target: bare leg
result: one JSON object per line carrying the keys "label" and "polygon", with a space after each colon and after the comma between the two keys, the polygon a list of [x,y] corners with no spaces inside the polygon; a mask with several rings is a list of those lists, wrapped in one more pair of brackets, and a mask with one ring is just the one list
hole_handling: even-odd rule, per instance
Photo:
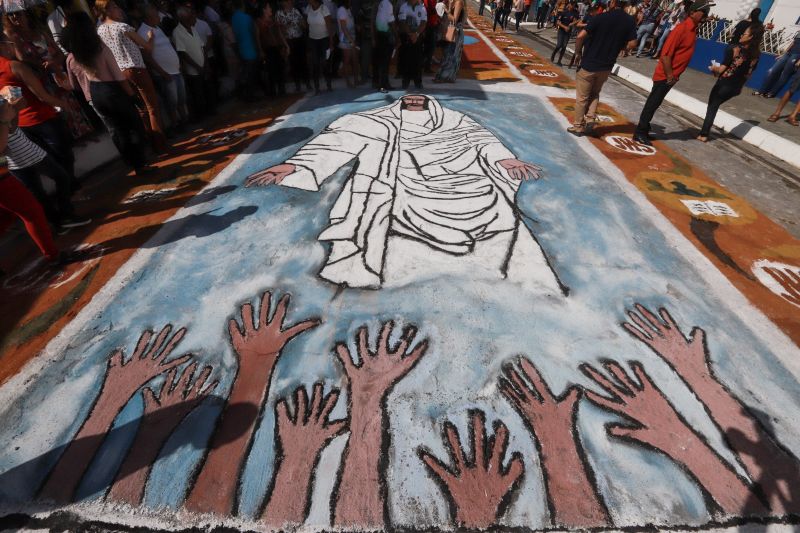
{"label": "bare leg", "polygon": [[788,90],[782,97],[778,103],[777,108],[769,118],[768,120],[772,122],[776,121],[779,118],[782,111],[785,106],[789,101],[793,94]]}

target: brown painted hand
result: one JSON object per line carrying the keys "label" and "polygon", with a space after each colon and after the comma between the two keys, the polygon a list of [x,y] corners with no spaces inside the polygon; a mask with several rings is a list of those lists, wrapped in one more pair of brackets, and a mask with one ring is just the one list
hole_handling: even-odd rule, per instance
{"label": "brown painted hand", "polygon": [[349,380],[349,387],[353,406],[367,405],[384,400],[396,383],[414,367],[427,350],[428,344],[427,338],[418,343],[414,349],[407,353],[417,331],[415,326],[406,327],[398,344],[393,350],[389,346],[389,339],[394,325],[391,321],[383,324],[380,332],[376,351],[372,352],[368,346],[368,335],[366,326],[358,330],[356,337],[358,347],[359,363],[354,363],[349,350],[345,344],[339,343],[336,347],[337,356],[343,366]]}
{"label": "brown painted hand", "polygon": [[205,386],[212,370],[212,366],[206,366],[194,381],[191,381],[198,366],[196,362],[185,368],[178,379],[177,374],[177,369],[173,368],[169,371],[157,397],[151,388],[147,387],[143,388],[144,412],[143,427],[151,433],[151,439],[166,428],[171,432],[183,418],[205,399],[218,385],[218,380]]}
{"label": "brown painted hand", "polygon": [[516,452],[512,455],[507,467],[502,467],[508,443],[508,429],[499,419],[494,425],[494,435],[487,440],[485,430],[485,413],[477,410],[470,413],[470,436],[473,453],[472,461],[467,460],[456,428],[451,422],[444,422],[444,433],[450,458],[454,466],[447,466],[425,449],[421,448],[417,451],[421,459],[441,483],[450,502],[451,510],[455,515],[456,527],[474,529],[484,529],[494,524],[503,513],[508,504],[513,491],[521,482],[524,472],[524,464],[520,454]]}
{"label": "brown painted hand", "polygon": [[515,159],[507,159],[498,161],[498,164],[504,168],[511,178],[521,181],[531,179],[535,180],[540,178],[542,169],[541,167]]}
{"label": "brown painted hand", "polygon": [[290,414],[286,399],[280,399],[276,405],[277,447],[278,462],[273,488],[263,515],[264,520],[277,527],[302,524],[308,512],[312,487],[313,471],[320,454],[326,445],[347,427],[347,420],[328,421],[328,417],[338,401],[339,391],[335,389],[325,396],[322,384],[317,382],[314,386],[310,407],[306,389],[302,386],[297,388],[294,395],[294,417]]}
{"label": "brown painted hand", "polygon": [[104,391],[107,390],[124,405],[133,394],[142,386],[161,373],[168,371],[190,359],[192,355],[186,354],[168,361],[166,359],[185,335],[186,329],[181,327],[167,340],[172,328],[172,325],[166,325],[148,348],[152,335],[152,331],[145,331],[141,336],[131,358],[125,363],[123,351],[118,350],[113,353],[109,359],[107,372],[103,387]]}
{"label": "brown painted hand", "polygon": [[178,378],[176,368],[171,369],[167,375],[157,398],[151,388],[143,388],[144,414],[133,444],[118,472],[108,496],[109,500],[122,501],[134,505],[139,505],[144,495],[146,483],[153,466],[164,444],[176,428],[184,419],[217,385],[217,381],[205,386],[212,369],[209,365],[193,380],[198,363],[193,363],[185,368]]}
{"label": "brown painted hand", "polygon": [[658,310],[661,320],[641,304],[635,304],[636,311],[629,311],[628,315],[633,323],[627,322],[623,323],[623,327],[632,335],[648,346],[674,368],[685,379],[691,382],[711,376],[712,373],[707,356],[705,331],[697,326],[692,330],[689,339],[685,337],[672,317],[664,307]]}
{"label": "brown painted hand", "polygon": [[573,418],[581,392],[579,387],[575,386],[571,387],[559,398],[554,395],[535,366],[526,357],[521,357],[519,363],[522,376],[517,369],[510,365],[505,368],[505,378],[501,378],[500,387],[502,393],[508,398],[540,440],[557,428],[565,428],[571,431],[573,424]]}
{"label": "brown painted hand", "polygon": [[279,301],[272,319],[269,316],[271,305],[271,293],[267,290],[262,296],[258,319],[254,322],[252,303],[247,302],[240,307],[242,328],[234,318],[229,321],[229,331],[233,347],[239,357],[240,373],[247,370],[249,366],[261,367],[274,363],[282,348],[293,338],[303,332],[320,324],[320,319],[307,319],[285,329],[284,322],[291,297],[287,293]]}
{"label": "brown painted hand", "polygon": [[630,363],[639,384],[635,382],[619,364],[614,361],[603,364],[611,378],[587,364],[582,365],[583,372],[602,388],[611,398],[586,390],[586,396],[590,401],[629,420],[634,425],[607,424],[608,432],[615,437],[634,441],[665,454],[685,468],[726,514],[733,515],[764,511],[763,507],[750,491],[747,482],[738,476],[735,470],[718,455],[681,417],[638,362]]}
{"label": "brown painted hand", "polygon": [[608,514],[591,481],[590,467],[580,446],[576,431],[577,409],[582,390],[576,386],[569,387],[560,397],[556,397],[531,361],[523,357],[519,360],[519,370],[510,365],[505,368],[505,378],[501,378],[500,389],[520,414],[529,429],[539,443],[540,459],[544,471],[550,513],[555,525],[570,527],[593,527],[610,523]]}
{"label": "brown painted hand", "polygon": [[51,472],[40,493],[41,498],[62,502],[71,501],[78,484],[100,446],[104,436],[110,429],[116,417],[137,390],[156,376],[172,369],[188,360],[192,355],[185,355],[165,361],[186,333],[185,327],[180,329],[168,339],[172,325],[166,325],[151,344],[152,332],[147,330],[141,335],[131,358],[125,363],[123,350],[115,350],[109,358],[103,383],[99,395],[91,412]]}
{"label": "brown painted hand", "polygon": [[264,186],[272,184],[280,184],[283,179],[296,171],[295,165],[283,163],[255,173],[251,175],[246,179],[245,184],[246,187],[254,186]]}
{"label": "brown painted hand", "polygon": [[788,269],[779,269],[767,267],[763,270],[778,282],[785,291],[781,296],[791,303],[800,306],[800,274]]}

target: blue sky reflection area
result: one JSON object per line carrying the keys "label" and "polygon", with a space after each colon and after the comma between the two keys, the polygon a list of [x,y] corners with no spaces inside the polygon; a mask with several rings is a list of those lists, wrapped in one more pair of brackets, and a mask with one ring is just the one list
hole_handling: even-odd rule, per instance
{"label": "blue sky reflection area", "polygon": [[[98,390],[109,352],[122,345],[129,356],[142,330],[171,323],[189,330],[177,353],[194,352],[200,362],[214,365],[220,397],[228,392],[237,366],[226,336],[227,321],[243,302],[269,288],[292,294],[290,320],[321,315],[324,324],[290,343],[278,363],[267,402],[240,482],[239,515],[256,517],[272,473],[275,399],[290,395],[297,385],[324,381],[327,389],[344,383],[331,349],[337,340],[353,341],[357,327],[369,323],[374,338],[381,320],[417,324],[432,345],[421,363],[396,387],[389,400],[391,439],[388,477],[391,519],[397,524],[421,527],[448,523],[445,500],[415,453],[421,444],[446,458],[440,432],[442,422],[450,418],[465,436],[468,408],[485,409],[488,425],[500,417],[511,432],[509,452],[522,451],[527,471],[518,495],[503,520],[507,525],[541,527],[549,524],[542,480],[532,438],[496,386],[502,364],[524,352],[534,361],[556,394],[572,383],[589,384],[577,368],[581,362],[608,358],[640,360],[671,401],[728,461],[734,461],[702,407],[669,368],[618,326],[632,302],[668,307],[682,327],[701,326],[707,330],[716,372],[742,399],[772,417],[783,444],[800,454],[799,411],[800,391],[788,371],[730,310],[713,296],[695,270],[598,166],[578,150],[562,126],[542,107],[549,104],[529,95],[467,91],[435,95],[442,105],[466,113],[497,135],[521,159],[542,166],[544,178],[521,186],[517,204],[571,294],[567,297],[537,296],[508,281],[476,281],[465,276],[432,273],[416,285],[374,291],[338,289],[316,277],[326,258],[326,245],[317,240],[349,169],[343,169],[315,192],[279,187],[244,189],[245,176],[285,160],[325,126],[343,114],[391,103],[383,95],[369,95],[348,103],[335,102],[335,94],[313,99],[280,122],[272,138],[224,182],[238,189],[176,215],[187,220],[123,288],[108,307],[89,320],[59,359],[44,370],[31,388],[0,415],[0,502],[29,500],[57,456],[48,452],[68,442],[86,415]],[[678,468],[662,456],[609,438],[602,425],[616,418],[583,401],[579,410],[579,433],[602,493],[617,525],[652,523],[698,523],[708,520],[701,492]],[[149,479],[144,504],[154,508],[180,506],[221,406],[211,400],[190,415],[171,438]],[[81,499],[101,498],[127,450],[143,406],[138,394],[118,417],[114,438],[106,441],[80,487]],[[329,492],[347,436],[332,441],[319,466],[309,524],[327,525]],[[196,215],[221,216],[234,212],[214,232],[198,231]],[[345,417],[345,400],[342,396],[332,417]]]}

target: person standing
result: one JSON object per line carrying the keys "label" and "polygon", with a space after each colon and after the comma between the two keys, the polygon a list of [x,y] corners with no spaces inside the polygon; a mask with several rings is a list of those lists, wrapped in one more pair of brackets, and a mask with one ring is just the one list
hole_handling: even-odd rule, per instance
{"label": "person standing", "polygon": [[301,92],[301,85],[305,85],[307,90],[312,89],[308,75],[306,41],[304,37],[306,22],[304,18],[293,5],[291,0],[282,0],[281,7],[276,16],[276,20],[281,27],[289,47],[289,65],[296,92]]}
{"label": "person standing", "polygon": [[775,63],[769,69],[760,88],[752,93],[757,96],[763,96],[767,98],[772,98],[781,91],[783,87],[788,81],[795,71],[800,70],[800,32],[795,35],[793,40],[776,59]]}
{"label": "person standing", "polygon": [[740,38],[746,29],[751,28],[754,23],[762,26],[762,34],[763,32],[763,25],[760,20],[761,10],[760,8],[754,8],[747,18],[737,23],[732,33],[730,42],[734,44],[738,43]]}
{"label": "person standing", "polygon": [[464,23],[466,19],[466,12],[464,0],[451,0],[448,18],[455,27],[454,39],[452,42],[448,42],[440,68],[433,81],[437,83],[445,82],[452,83],[457,79],[462,55],[464,38]]}
{"label": "person standing", "polygon": [[657,46],[654,52],[651,56],[654,60],[659,58],[664,45],[670,33],[686,18],[688,10],[691,6],[692,0],[684,0],[681,2],[676,4],[670,13],[665,18],[666,20],[663,31],[660,37],[659,37]]}
{"label": "person standing", "polygon": [[440,18],[436,10],[437,0],[423,0],[427,15],[427,19],[422,46],[423,46],[423,69],[425,73],[432,73],[432,64],[434,52],[436,48],[440,26]]}
{"label": "person standing", "polygon": [[349,73],[344,75],[346,83],[348,87],[356,87],[359,83],[359,73],[360,69],[358,55],[359,49],[357,45],[355,23],[351,9],[351,0],[340,0],[337,12],[337,22],[339,30],[339,47],[342,51],[343,57],[343,63]]}
{"label": "person standing", "polygon": [[402,88],[406,90],[412,80],[417,90],[422,89],[422,36],[425,30],[427,18],[427,13],[425,7],[420,0],[409,0],[400,7],[398,15],[402,53],[404,58],[404,66],[402,74]]}
{"label": "person standing", "polygon": [[314,84],[315,94],[319,94],[320,88],[320,74],[324,75],[328,91],[332,91],[332,84],[330,64],[335,45],[334,39],[335,27],[332,16],[327,7],[321,0],[309,0],[306,14],[309,31],[309,39],[311,51],[311,76]]}
{"label": "person standing", "polygon": [[538,9],[536,19],[537,25],[537,29],[542,29],[545,27],[549,11],[555,3],[555,0],[543,0]]}
{"label": "person standing", "polygon": [[637,50],[636,57],[641,57],[647,41],[654,33],[656,28],[660,21],[663,12],[659,7],[657,2],[652,4],[649,0],[645,0],[642,13],[642,19],[637,32],[637,37],[639,40],[639,45]]}
{"label": "person standing", "polygon": [[155,36],[151,34],[144,40],[131,26],[124,22],[126,13],[112,0],[96,0],[95,9],[101,23],[97,29],[98,35],[112,53],[121,71],[138,93],[145,107],[140,113],[142,121],[151,137],[153,147],[158,154],[165,154],[168,150],[166,140],[160,120],[160,109],[154,84],[146,68],[140,47],[148,52],[152,51]]}
{"label": "person standing", "polygon": [[203,37],[195,30],[195,16],[193,11],[183,6],[177,8],[176,13],[179,23],[173,32],[172,38],[179,57],[187,91],[188,101],[194,118],[205,116],[208,111],[208,103],[206,95],[206,80],[209,68]]}
{"label": "person standing", "polygon": [[649,137],[652,118],[670,90],[678,82],[680,75],[686,70],[694,52],[697,36],[697,29],[699,25],[708,15],[711,7],[715,5],[711,0],[696,0],[689,9],[689,16],[671,32],[664,46],[653,76],[653,86],[641,112],[633,138],[637,142],[648,146],[652,145]]}
{"label": "person standing", "polygon": [[763,34],[763,26],[759,23],[752,23],[741,35],[736,44],[732,44],[727,47],[723,61],[719,66],[713,64],[709,67],[712,73],[718,78],[710,93],[708,103],[706,115],[700,132],[696,139],[707,143],[719,107],[728,100],[740,94],[743,87],[757,66],[760,55],[760,45]]}
{"label": "person standing", "polygon": [[514,13],[515,19],[515,32],[519,33],[519,28],[526,11],[526,7],[525,0],[513,0],[512,8]]}
{"label": "person standing", "polygon": [[611,0],[608,11],[590,18],[585,28],[578,34],[575,47],[576,51],[575,60],[578,66],[576,77],[576,94],[575,115],[573,124],[567,131],[578,136],[591,132],[594,127],[601,89],[608,78],[621,50],[634,48],[636,44],[636,27],[634,19],[623,11],[627,0]]}
{"label": "person standing", "polygon": [[565,52],[574,26],[578,20],[578,13],[575,7],[575,3],[571,0],[563,11],[558,16],[556,21],[557,29],[557,42],[551,55],[551,62],[555,62],[556,55],[558,54],[558,60],[556,64],[563,67],[562,60]]}
{"label": "person standing", "polygon": [[238,55],[241,62],[240,97],[246,101],[252,101],[256,84],[260,85],[260,65],[261,53],[257,41],[257,31],[255,22],[251,16],[245,12],[243,0],[232,0],[233,12],[231,19],[231,27],[235,38]]}
{"label": "person standing", "polygon": [[269,95],[285,96],[285,86],[285,58],[289,56],[289,48],[280,26],[275,19],[271,4],[267,3],[263,7],[261,15],[257,21],[259,32],[259,40],[268,73]]}
{"label": "person standing", "polygon": [[188,121],[188,111],[186,101],[186,94],[185,83],[180,71],[180,59],[170,40],[159,26],[160,21],[158,11],[153,5],[147,4],[144,11],[144,21],[137,31],[143,39],[149,39],[149,34],[154,36],[151,54],[152,60],[158,68],[157,73],[153,80],[160,95],[167,104],[167,110],[171,123],[171,128],[179,127]]}
{"label": "person standing", "polygon": [[384,93],[393,89],[389,82],[389,67],[391,60],[396,31],[394,11],[390,0],[381,0],[376,4],[375,20],[373,26],[373,86]]}
{"label": "person standing", "polygon": [[68,85],[73,89],[80,88],[83,92],[84,96],[104,123],[114,144],[120,153],[124,162],[135,169],[137,176],[152,170],[147,164],[145,153],[145,132],[134,103],[134,90],[120,70],[111,52],[103,43],[94,30],[94,23],[86,13],[79,12],[68,16],[68,22],[63,34],[65,46],[70,52],[67,58]]}
{"label": "person standing", "polygon": [[479,9],[479,16],[482,16],[484,12],[486,4],[486,0],[480,0]]}

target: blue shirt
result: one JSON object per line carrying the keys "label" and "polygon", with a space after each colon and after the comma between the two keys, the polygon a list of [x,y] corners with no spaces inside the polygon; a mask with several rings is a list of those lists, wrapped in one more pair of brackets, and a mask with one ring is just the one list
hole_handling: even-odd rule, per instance
{"label": "blue shirt", "polygon": [[256,42],[253,18],[241,10],[236,10],[232,16],[231,25],[236,39],[239,52],[241,59],[247,61],[253,61],[258,59],[258,54],[256,48]]}

